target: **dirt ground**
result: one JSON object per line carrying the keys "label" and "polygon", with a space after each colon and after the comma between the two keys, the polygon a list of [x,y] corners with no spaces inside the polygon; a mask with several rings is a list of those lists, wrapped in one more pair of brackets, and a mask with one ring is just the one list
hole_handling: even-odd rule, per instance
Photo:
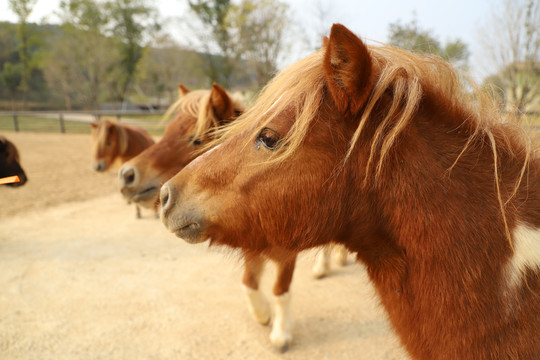
{"label": "dirt ground", "polygon": [[[292,287],[292,311],[295,321],[293,345],[283,354],[273,349],[268,339],[270,328],[257,324],[248,312],[240,282],[242,267],[237,255],[225,249],[208,248],[205,244],[189,245],[166,231],[160,221],[149,212],[143,213],[144,219],[135,219],[134,208],[125,203],[116,189],[115,173],[97,174],[90,169],[90,135],[3,133],[18,146],[30,182],[20,188],[0,187],[0,325],[0,359],[403,359],[407,358],[390,328],[362,266],[354,263],[351,254],[348,267],[336,268],[330,277],[316,281],[311,274],[315,251],[309,251],[300,256]],[[271,265],[263,281],[263,292],[270,294],[274,269]]]}

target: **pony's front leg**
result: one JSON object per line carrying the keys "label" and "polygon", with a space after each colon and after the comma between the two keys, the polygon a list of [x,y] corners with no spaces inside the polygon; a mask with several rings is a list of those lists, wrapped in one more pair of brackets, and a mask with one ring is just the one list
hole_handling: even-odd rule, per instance
{"label": "pony's front leg", "polygon": [[322,278],[328,275],[330,271],[330,259],[332,250],[331,245],[326,245],[318,252],[313,270],[313,275],[318,279]]}
{"label": "pony's front leg", "polygon": [[265,262],[266,261],[262,256],[258,255],[244,253],[244,269],[243,282],[244,288],[248,301],[248,308],[255,319],[261,324],[266,325],[270,322],[271,316],[270,307],[267,300],[259,288],[260,279],[264,270]]}
{"label": "pony's front leg", "polygon": [[292,341],[292,337],[293,322],[290,305],[291,300],[290,287],[296,263],[296,254],[292,255],[282,255],[283,256],[273,257],[273,261],[276,262],[277,270],[277,278],[273,290],[275,311],[273,324],[270,339],[271,343],[282,350],[285,350]]}

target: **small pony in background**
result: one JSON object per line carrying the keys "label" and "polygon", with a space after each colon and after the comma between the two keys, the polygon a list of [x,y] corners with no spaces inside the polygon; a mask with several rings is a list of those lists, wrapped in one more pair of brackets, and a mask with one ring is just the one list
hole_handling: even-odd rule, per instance
{"label": "small pony in background", "polygon": [[20,156],[18,150],[14,144],[5,137],[0,135],[0,179],[11,177],[18,177],[18,182],[17,180],[4,183],[6,185],[12,187],[18,187],[24,185],[27,181],[27,177],[20,163]]}
{"label": "small pony in background", "polygon": [[[107,171],[115,162],[123,163],[134,157],[150,146],[154,144],[154,140],[150,136],[145,130],[138,127],[122,124],[115,120],[104,118],[99,121],[90,124],[92,129],[93,155],[93,164],[92,166],[95,171],[102,172]],[[140,219],[140,209],[136,205],[136,216]]]}

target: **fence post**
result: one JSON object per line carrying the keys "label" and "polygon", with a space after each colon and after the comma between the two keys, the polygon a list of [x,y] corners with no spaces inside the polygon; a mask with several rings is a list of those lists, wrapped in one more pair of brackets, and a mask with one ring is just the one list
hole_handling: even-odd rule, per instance
{"label": "fence post", "polygon": [[64,122],[63,113],[61,112],[59,113],[59,117],[60,129],[61,133],[65,133],[65,126]]}
{"label": "fence post", "polygon": [[17,115],[16,113],[13,113],[13,116],[14,128],[17,133],[19,130],[19,126],[18,122]]}

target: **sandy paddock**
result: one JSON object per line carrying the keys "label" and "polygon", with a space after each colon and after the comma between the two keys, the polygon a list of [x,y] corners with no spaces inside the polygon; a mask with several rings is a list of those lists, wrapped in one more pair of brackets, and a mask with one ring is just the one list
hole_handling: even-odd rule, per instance
{"label": "sandy paddock", "polygon": [[[225,249],[208,249],[207,245],[189,245],[169,233],[150,212],[143,213],[144,219],[135,220],[134,208],[126,204],[117,192],[115,173],[96,174],[90,168],[90,135],[15,133],[2,133],[18,146],[29,181],[24,187],[15,189],[0,187],[0,321],[0,359],[406,359],[377,301],[364,269],[349,257],[350,265],[336,269],[331,277],[315,281],[311,275],[315,251],[306,252],[300,257],[292,287],[294,324],[294,343],[285,354],[274,351],[268,340],[270,328],[259,325],[249,315],[240,282],[242,268],[237,255]],[[273,271],[272,266],[264,279],[264,292],[270,294]]]}

